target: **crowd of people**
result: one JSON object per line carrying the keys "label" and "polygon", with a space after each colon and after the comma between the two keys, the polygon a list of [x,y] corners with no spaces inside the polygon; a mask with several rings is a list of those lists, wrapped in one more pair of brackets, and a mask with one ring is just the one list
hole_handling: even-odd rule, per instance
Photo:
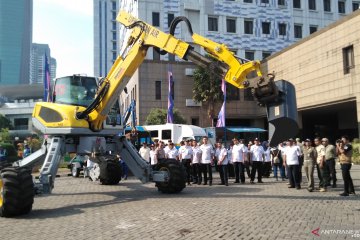
{"label": "crowd of people", "polygon": [[194,184],[213,185],[213,169],[219,172],[221,185],[229,186],[229,178],[235,178],[234,184],[243,184],[246,182],[245,173],[250,180],[250,184],[255,184],[255,176],[257,179],[257,183],[263,183],[263,177],[269,178],[272,172],[276,180],[288,181],[288,188],[301,189],[302,175],[304,171],[306,178],[307,190],[312,193],[315,189],[314,172],[316,169],[319,180],[319,192],[326,192],[328,187],[337,188],[336,167],[336,160],[340,163],[344,185],[344,192],[339,195],[344,196],[348,196],[355,193],[354,187],[350,173],[351,165],[352,147],[347,136],[343,136],[341,139],[337,140],[335,145],[330,144],[328,138],[315,138],[314,141],[307,139],[302,142],[298,138],[295,140],[289,139],[275,147],[270,147],[267,141],[262,142],[257,138],[246,143],[244,139],[238,139],[234,138],[228,147],[224,143],[218,142],[214,145],[210,144],[207,137],[203,137],[200,143],[192,139],[180,142],[180,147],[177,149],[172,140],[168,140],[167,144],[161,141],[155,140],[154,144],[148,146],[145,142],[138,152],[142,157],[152,165],[154,169],[160,159],[170,158],[179,160],[186,170],[187,175],[186,180],[188,185]]}

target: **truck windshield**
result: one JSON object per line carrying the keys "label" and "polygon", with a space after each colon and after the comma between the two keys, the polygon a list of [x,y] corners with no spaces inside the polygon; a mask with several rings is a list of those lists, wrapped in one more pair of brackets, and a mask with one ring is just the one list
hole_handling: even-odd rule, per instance
{"label": "truck windshield", "polygon": [[94,100],[97,89],[97,81],[95,77],[90,77],[78,76],[74,75],[74,76],[65,77],[56,79],[54,91],[53,95],[54,102],[57,103],[74,105],[87,107]]}

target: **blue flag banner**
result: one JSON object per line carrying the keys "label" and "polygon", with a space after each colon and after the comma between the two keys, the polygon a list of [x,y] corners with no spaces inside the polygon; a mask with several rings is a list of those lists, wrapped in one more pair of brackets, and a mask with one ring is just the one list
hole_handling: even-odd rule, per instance
{"label": "blue flag banner", "polygon": [[225,127],[225,117],[226,101],[226,83],[224,79],[222,79],[222,82],[221,87],[224,97],[224,101],[222,106],[218,115],[218,119],[217,122],[216,127]]}
{"label": "blue flag banner", "polygon": [[169,86],[168,93],[168,104],[167,119],[167,123],[172,123],[174,122],[173,109],[174,108],[173,93],[174,88],[173,85],[174,85],[173,76],[171,70],[169,70],[168,73]]}
{"label": "blue flag banner", "polygon": [[45,55],[45,59],[44,76],[44,96],[43,100],[47,102],[48,102],[52,101],[51,96],[51,88],[50,75],[50,71],[48,58],[46,54]]}

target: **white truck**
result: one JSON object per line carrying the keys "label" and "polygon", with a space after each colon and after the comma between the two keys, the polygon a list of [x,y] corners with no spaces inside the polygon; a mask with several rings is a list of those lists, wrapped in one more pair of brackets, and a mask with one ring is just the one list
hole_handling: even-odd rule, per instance
{"label": "white truck", "polygon": [[202,138],[207,135],[204,129],[197,126],[192,125],[180,124],[174,124],[166,123],[168,124],[158,125],[148,125],[142,126],[145,130],[149,132],[152,140],[157,139],[161,140],[165,142],[170,139],[172,140],[174,144],[178,144],[183,140],[191,139],[195,139],[198,143]]}

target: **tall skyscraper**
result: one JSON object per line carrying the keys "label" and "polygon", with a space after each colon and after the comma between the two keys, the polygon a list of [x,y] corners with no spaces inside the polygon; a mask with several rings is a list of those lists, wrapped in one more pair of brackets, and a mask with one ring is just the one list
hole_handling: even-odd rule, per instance
{"label": "tall skyscraper", "polygon": [[33,0],[13,0],[11,1],[0,1],[0,85],[7,85],[28,84],[29,82],[30,64],[30,52],[32,40],[32,22]]}
{"label": "tall skyscraper", "polygon": [[45,68],[45,56],[47,56],[49,62],[51,79],[55,78],[56,76],[56,59],[52,58],[51,56],[51,52],[48,44],[41,44],[33,43],[32,46],[31,51],[30,72],[30,79],[29,83],[32,84],[42,84],[44,80]]}
{"label": "tall skyscraper", "polygon": [[118,30],[118,24],[116,21],[116,17],[119,9],[119,5],[118,0],[94,0],[94,72],[95,76],[106,76],[117,56],[118,52],[118,41],[119,37]]}

